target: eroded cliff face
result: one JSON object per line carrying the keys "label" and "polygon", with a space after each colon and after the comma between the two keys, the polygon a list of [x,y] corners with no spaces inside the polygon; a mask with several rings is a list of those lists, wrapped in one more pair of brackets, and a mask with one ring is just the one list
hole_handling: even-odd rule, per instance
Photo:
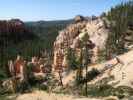
{"label": "eroded cliff face", "polygon": [[[76,17],[75,20],[75,22],[67,26],[66,29],[63,30],[59,32],[59,35],[57,37],[55,42],[54,43],[54,66],[56,66],[58,61],[56,60],[58,60],[58,56],[56,55],[60,55],[59,54],[63,56],[63,59],[61,64],[63,65],[61,66],[66,66],[66,68],[68,64],[67,63],[66,57],[65,53],[67,48],[72,48],[76,50],[79,50],[80,52],[79,44],[80,46],[80,42],[82,38],[83,37],[84,37],[86,33],[89,35],[88,42],[89,40],[91,46],[90,47],[91,53],[92,51],[91,63],[96,63],[98,59],[98,52],[103,49],[104,49],[106,43],[107,35],[108,37],[108,32],[109,32],[107,28],[105,27],[103,19],[99,18],[94,18],[96,19],[90,18],[85,18],[81,17],[82,20],[80,20],[80,16]],[[78,22],[76,19],[76,18],[78,18]]]}

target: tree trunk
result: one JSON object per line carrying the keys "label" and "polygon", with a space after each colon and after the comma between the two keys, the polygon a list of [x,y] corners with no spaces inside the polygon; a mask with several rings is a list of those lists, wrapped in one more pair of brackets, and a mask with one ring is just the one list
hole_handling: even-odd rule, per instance
{"label": "tree trunk", "polygon": [[60,71],[59,73],[59,78],[61,86],[63,87],[62,76]]}
{"label": "tree trunk", "polygon": [[87,74],[88,66],[86,64],[85,68],[86,66],[86,80],[85,87],[86,97],[87,95],[88,90],[87,87]]}

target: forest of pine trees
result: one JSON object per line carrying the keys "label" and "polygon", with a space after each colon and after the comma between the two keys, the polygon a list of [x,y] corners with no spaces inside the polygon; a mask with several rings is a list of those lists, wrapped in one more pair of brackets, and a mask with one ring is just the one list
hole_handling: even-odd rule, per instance
{"label": "forest of pine trees", "polygon": [[126,52],[125,43],[125,39],[124,39],[126,35],[127,29],[128,31],[129,26],[132,27],[133,25],[133,1],[128,1],[130,2],[122,3],[121,4],[116,6],[109,11],[106,16],[107,18],[110,22],[110,28],[111,32],[110,32],[107,40],[106,51],[106,55],[107,59],[112,58],[110,57],[114,54],[115,55],[121,54],[125,52]]}

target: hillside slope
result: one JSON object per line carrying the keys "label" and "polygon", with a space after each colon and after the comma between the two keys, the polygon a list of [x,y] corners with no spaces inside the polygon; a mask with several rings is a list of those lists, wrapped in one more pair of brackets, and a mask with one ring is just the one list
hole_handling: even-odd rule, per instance
{"label": "hillside slope", "polygon": [[[107,83],[115,87],[120,86],[128,86],[133,88],[133,69],[132,71],[133,63],[133,50],[130,51],[124,54],[117,57],[117,59],[115,58],[105,62],[99,64],[93,65],[88,66],[88,72],[92,70],[94,68],[98,70],[100,70],[98,71],[102,73],[99,75],[91,81],[87,83],[90,84],[95,84],[105,79],[106,78],[111,78],[109,77],[113,76],[113,80],[111,80]],[[69,84],[74,82],[76,76],[76,72],[70,72],[68,75],[63,78],[64,85],[65,84]],[[119,63],[117,60],[118,58],[120,61]],[[85,75],[85,70],[83,72]]]}
{"label": "hillside slope", "polygon": [[[132,68],[133,66],[133,50],[129,51],[129,52],[122,55],[118,56],[118,58],[120,61],[120,63],[117,62],[116,58],[115,58],[110,61],[99,65],[98,67],[96,64],[97,68],[100,70],[102,70],[106,68],[106,67],[110,67],[102,73],[103,74],[99,76],[89,83],[93,83],[93,84],[105,78],[110,78],[108,77],[112,76],[115,78],[107,83],[116,87],[117,86],[128,86],[133,87],[133,76],[132,78],[133,74]],[[101,65],[101,69],[99,69],[100,67]]]}

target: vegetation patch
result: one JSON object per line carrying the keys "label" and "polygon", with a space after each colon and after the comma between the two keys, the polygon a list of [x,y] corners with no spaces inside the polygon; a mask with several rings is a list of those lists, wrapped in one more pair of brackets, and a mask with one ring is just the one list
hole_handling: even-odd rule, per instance
{"label": "vegetation patch", "polygon": [[[105,97],[112,96],[116,96],[120,99],[127,97],[133,96],[133,89],[129,87],[124,86],[115,88],[110,85],[106,84],[97,85],[93,84],[94,85],[89,85],[88,88],[88,96],[97,97]],[[85,95],[85,92],[83,88],[82,95]]]}

